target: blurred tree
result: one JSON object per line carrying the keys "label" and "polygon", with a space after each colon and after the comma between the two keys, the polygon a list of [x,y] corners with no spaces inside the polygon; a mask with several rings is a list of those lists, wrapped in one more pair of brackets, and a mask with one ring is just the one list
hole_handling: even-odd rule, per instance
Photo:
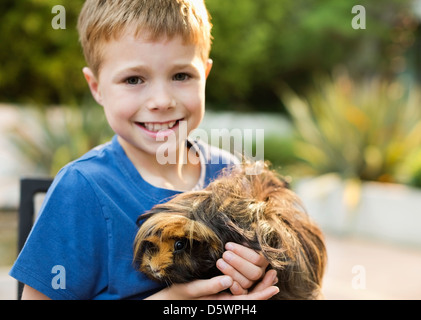
{"label": "blurred tree", "polygon": [[[376,73],[393,73],[400,70],[393,65],[393,59],[401,56],[411,43],[414,30],[413,24],[408,23],[412,0],[385,0],[381,1],[329,0],[206,0],[214,25],[214,42],[212,56],[214,67],[208,82],[208,100],[222,107],[237,105],[240,109],[247,105],[258,110],[266,109],[270,110],[280,105],[276,94],[278,90],[277,85],[280,80],[287,83],[299,91],[303,91],[315,73],[324,73],[341,63],[350,69],[353,76],[364,76]],[[354,16],[351,11],[355,4],[363,5],[366,10],[366,30],[354,30],[350,24]]]}
{"label": "blurred tree", "polygon": [[[58,104],[62,103],[73,104],[77,103],[79,98],[83,97],[87,92],[81,69],[84,64],[83,55],[80,48],[76,28],[77,16],[84,0],[63,1],[57,0],[1,0],[0,5],[0,32],[1,42],[0,59],[1,63],[0,72],[0,101],[36,104]],[[66,30],[52,28],[51,22],[55,15],[51,12],[54,5],[64,5],[66,12]]]}
{"label": "blurred tree", "polygon": [[[295,89],[306,86],[314,73],[328,71],[338,64],[345,64],[354,74],[400,71],[402,51],[410,45],[413,34],[411,24],[406,23],[411,0],[385,0],[379,1],[352,0],[205,0],[213,20],[214,47],[211,55],[215,65],[208,81],[207,98],[209,107],[252,109],[257,110],[278,108],[277,85],[279,81],[285,81]],[[84,0],[1,0],[0,5],[0,101],[48,105],[53,104],[79,104],[90,94],[82,75],[81,69],[85,63],[78,40],[76,27],[77,17]],[[357,3],[365,6],[367,15],[367,28],[363,30],[354,30],[351,25],[353,15],[350,10]],[[66,10],[66,30],[56,30],[52,28],[51,21],[55,15],[50,12],[55,5],[63,5]]]}

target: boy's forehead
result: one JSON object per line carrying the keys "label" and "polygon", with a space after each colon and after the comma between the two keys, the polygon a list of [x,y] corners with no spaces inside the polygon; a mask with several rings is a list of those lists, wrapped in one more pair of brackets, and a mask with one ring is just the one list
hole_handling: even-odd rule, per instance
{"label": "boy's forehead", "polygon": [[181,36],[177,35],[170,37],[164,35],[158,38],[154,38],[147,32],[137,33],[133,31],[127,31],[122,33],[118,36],[102,44],[103,57],[105,58],[110,55],[116,55],[136,56],[151,53],[158,51],[169,56],[173,54],[192,59],[200,56],[200,47],[196,44],[186,42]]}
{"label": "boy's forehead", "polygon": [[168,65],[173,67],[187,65],[194,65],[197,67],[202,68],[205,64],[201,55],[199,45],[187,43],[179,36],[175,36],[171,38],[165,36],[155,39],[149,36],[147,33],[137,34],[133,32],[124,32],[119,36],[109,40],[101,45],[102,57],[102,61],[99,73],[101,73],[101,69],[111,67],[116,72],[143,67],[147,68],[152,65],[157,64]]}
{"label": "boy's forehead", "polygon": [[147,44],[151,45],[156,44],[165,45],[175,41],[179,44],[184,46],[195,45],[188,42],[183,39],[181,35],[175,35],[171,37],[167,36],[168,35],[163,34],[159,36],[153,36],[152,33],[147,30],[136,30],[131,28],[126,30],[119,35],[115,37],[115,41],[118,42],[132,43],[141,44]]}

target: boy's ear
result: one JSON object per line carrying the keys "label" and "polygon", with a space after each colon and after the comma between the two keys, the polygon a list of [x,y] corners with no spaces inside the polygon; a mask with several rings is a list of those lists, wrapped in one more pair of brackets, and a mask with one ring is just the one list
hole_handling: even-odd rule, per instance
{"label": "boy's ear", "polygon": [[101,93],[99,89],[99,84],[95,76],[90,68],[86,67],[84,67],[82,71],[91,91],[92,95],[97,102],[98,104],[102,105],[102,100]]}
{"label": "boy's ear", "polygon": [[206,70],[205,68],[205,74],[206,80],[211,70],[213,65],[213,61],[212,59],[208,59],[205,66]]}

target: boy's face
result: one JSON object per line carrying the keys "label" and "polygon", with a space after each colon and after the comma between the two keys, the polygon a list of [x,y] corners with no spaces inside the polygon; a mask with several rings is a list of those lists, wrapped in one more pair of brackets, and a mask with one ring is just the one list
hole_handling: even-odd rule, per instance
{"label": "boy's face", "polygon": [[157,140],[157,131],[162,130],[160,135],[164,137],[174,133],[178,139],[182,133],[180,129],[179,121],[186,121],[188,133],[199,126],[204,114],[205,96],[205,83],[212,64],[211,59],[205,64],[201,58],[198,48],[194,45],[184,44],[182,38],[177,36],[169,40],[164,38],[156,41],[149,40],[143,36],[136,37],[131,33],[126,33],[117,40],[112,40],[104,45],[102,66],[97,79],[89,69],[85,67],[83,71],[93,95],[97,102],[104,107],[106,117],[111,127],[119,137],[120,142],[125,150],[135,156],[144,154],[155,155],[158,148],[163,142]]}

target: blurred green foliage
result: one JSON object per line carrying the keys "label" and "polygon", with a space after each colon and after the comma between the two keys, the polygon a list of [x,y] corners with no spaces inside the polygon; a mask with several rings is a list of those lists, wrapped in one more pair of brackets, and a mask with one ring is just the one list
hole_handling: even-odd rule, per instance
{"label": "blurred green foliage", "polygon": [[[1,63],[0,72],[0,102],[15,102],[34,105],[75,104],[84,99],[87,94],[87,88],[81,70],[84,65],[84,60],[78,40],[78,35],[76,29],[77,16],[84,0],[1,0],[0,5],[0,32],[1,42],[0,59]],[[53,30],[51,23],[56,14],[52,14],[52,8],[56,5],[63,5],[66,10],[66,30]]]}
{"label": "blurred green foliage", "polygon": [[400,171],[401,177],[402,182],[416,187],[421,188],[421,148],[417,148],[412,152],[410,156],[407,157],[402,166]]}
{"label": "blurred green foliage", "polygon": [[[208,80],[207,97],[209,107],[224,109],[279,110],[279,101],[276,95],[278,82],[285,81],[297,89],[305,87],[315,72],[328,71],[337,64],[346,64],[355,74],[379,72],[390,72],[393,65],[390,61],[410,44],[413,29],[410,24],[402,24],[408,14],[408,6],[411,0],[357,1],[366,7],[367,30],[354,30],[351,26],[353,15],[350,10],[357,3],[352,0],[205,0],[212,16],[214,43],[211,55],[214,62],[213,70]],[[0,62],[0,101],[42,105],[65,104],[81,104],[90,94],[81,72],[84,63],[76,28],[77,17],[84,0],[1,0],[0,5]],[[54,5],[63,5],[66,10],[66,30],[54,30],[50,24],[54,16],[51,12]]]}
{"label": "blurred green foliage", "polygon": [[[258,110],[279,110],[279,102],[277,95],[279,81],[286,82],[296,90],[304,92],[311,83],[311,77],[316,73],[326,73],[339,64],[346,65],[355,77],[376,73],[390,74],[396,71],[391,61],[404,53],[413,41],[414,26],[411,22],[409,5],[413,2],[406,0],[361,1],[349,0],[206,0],[214,25],[214,44],[211,56],[214,61],[214,66],[208,81],[208,101],[222,107],[243,110],[247,108]],[[367,28],[363,30],[355,30],[350,26],[354,15],[350,12],[355,4],[365,5],[366,11]]]}
{"label": "blurred green foliage", "polygon": [[[347,179],[356,179],[389,182],[401,182],[416,185],[419,178],[421,166],[421,90],[417,87],[411,87],[401,80],[387,80],[375,77],[362,81],[355,81],[342,71],[334,74],[332,78],[317,78],[313,89],[303,98],[286,89],[283,94],[283,100],[291,116],[295,126],[297,139],[294,144],[294,153],[312,168],[315,175],[335,172]],[[408,161],[413,165],[408,167]]]}

